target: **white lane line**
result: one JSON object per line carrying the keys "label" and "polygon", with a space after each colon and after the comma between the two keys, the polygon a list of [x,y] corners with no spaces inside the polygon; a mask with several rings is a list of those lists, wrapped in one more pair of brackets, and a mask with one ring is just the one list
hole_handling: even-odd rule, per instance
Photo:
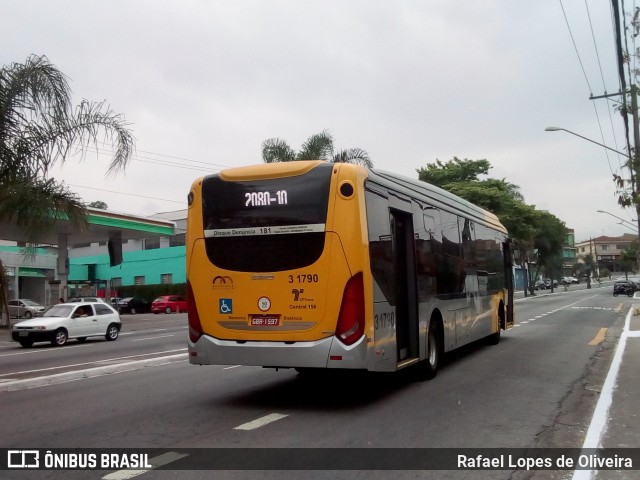
{"label": "white lane line", "polygon": [[145,333],[158,332],[165,331],[169,330],[166,328],[162,328],[160,329],[140,330],[125,332],[120,333],[120,335],[129,335]]}
{"label": "white lane line", "polygon": [[[609,410],[613,399],[613,393],[616,387],[617,379],[630,330],[630,319],[635,309],[631,308],[626,317],[625,324],[618,343],[611,365],[606,377],[597,403],[583,444],[581,449],[594,449],[600,447],[601,441],[607,427]],[[573,474],[572,480],[592,479],[595,472],[594,470],[575,470]]]}
{"label": "white lane line", "polygon": [[153,355],[161,355],[178,352],[182,352],[188,350],[185,348],[156,352],[145,354],[131,355],[133,356],[115,357],[113,358],[73,364],[69,364],[45,368],[0,374],[0,377],[30,373],[41,372],[70,368],[88,365],[119,362],[123,360]]}
{"label": "white lane line", "polygon": [[0,354],[0,357],[6,357],[18,355],[45,353],[61,352],[68,351],[72,348],[76,349],[93,347],[97,344],[89,344],[87,345],[67,345],[64,349],[60,348],[53,348],[31,349],[24,349],[23,351],[10,353],[6,354]]}
{"label": "white lane line", "polygon": [[150,469],[134,470],[121,470],[113,472],[101,478],[104,480],[127,480],[146,473],[152,470],[188,456],[187,454],[182,454],[175,452],[168,452],[153,458],[149,459],[149,461],[154,467]]}
{"label": "white lane line", "polygon": [[5,392],[37,388],[55,385],[113,374],[124,373],[139,370],[146,367],[150,367],[161,366],[169,364],[189,361],[184,352],[180,354],[171,355],[108,365],[103,366],[48,375],[25,379],[15,380],[0,380],[0,392]]}
{"label": "white lane line", "polygon": [[169,334],[167,335],[162,335],[153,337],[149,337],[145,338],[131,340],[134,342],[144,341],[154,339],[170,337],[175,336],[174,334]]}
{"label": "white lane line", "polygon": [[233,365],[235,366],[230,366],[223,368],[224,370],[237,368],[241,366],[242,365]]}
{"label": "white lane line", "polygon": [[273,413],[233,428],[236,430],[253,430],[259,428],[275,421],[279,420],[288,416],[289,415],[283,414]]}

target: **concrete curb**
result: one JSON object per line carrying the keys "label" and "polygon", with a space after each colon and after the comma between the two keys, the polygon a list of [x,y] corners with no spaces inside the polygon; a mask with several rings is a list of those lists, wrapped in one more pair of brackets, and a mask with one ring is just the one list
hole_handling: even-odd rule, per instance
{"label": "concrete curb", "polygon": [[16,380],[0,381],[0,391],[14,391],[30,389],[59,384],[84,379],[92,378],[112,374],[138,370],[143,368],[163,365],[180,361],[188,361],[187,352],[179,354],[170,355],[149,359],[132,361],[128,362],[62,373],[26,379]]}

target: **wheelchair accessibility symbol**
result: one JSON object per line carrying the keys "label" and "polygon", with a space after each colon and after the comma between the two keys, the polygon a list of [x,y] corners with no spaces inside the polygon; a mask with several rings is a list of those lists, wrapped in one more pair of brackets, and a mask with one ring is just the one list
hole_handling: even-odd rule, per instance
{"label": "wheelchair accessibility symbol", "polygon": [[219,313],[222,314],[231,314],[232,312],[232,299],[219,299]]}

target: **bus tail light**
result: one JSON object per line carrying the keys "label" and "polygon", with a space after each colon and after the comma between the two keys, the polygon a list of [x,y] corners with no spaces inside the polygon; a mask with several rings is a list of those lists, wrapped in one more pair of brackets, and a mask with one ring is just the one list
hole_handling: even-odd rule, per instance
{"label": "bus tail light", "polygon": [[187,282],[187,309],[188,313],[189,335],[190,341],[196,343],[203,333],[203,331],[199,317],[197,307],[190,282]]}
{"label": "bus tail light", "polygon": [[336,331],[336,335],[339,340],[346,345],[351,345],[357,341],[364,333],[364,322],[365,318],[364,309],[364,290],[363,277],[362,273],[358,273],[349,280],[346,285],[343,294],[342,302],[338,319]]}

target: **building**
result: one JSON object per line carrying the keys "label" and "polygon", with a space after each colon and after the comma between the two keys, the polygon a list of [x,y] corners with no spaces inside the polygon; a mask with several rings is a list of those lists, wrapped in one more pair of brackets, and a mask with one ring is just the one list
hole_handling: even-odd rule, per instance
{"label": "building", "polygon": [[[88,208],[88,225],[86,230],[80,231],[72,226],[66,219],[57,219],[50,231],[44,234],[39,247],[26,250],[22,241],[22,233],[19,226],[11,222],[0,223],[0,258],[5,270],[9,298],[29,298],[44,305],[56,303],[61,296],[65,298],[81,295],[97,295],[101,289],[104,296],[108,296],[111,285],[115,282],[123,285],[185,282],[185,266],[184,227],[186,223],[186,210],[161,214],[153,217],[142,217],[98,209]],[[170,217],[183,218],[180,231]],[[121,257],[124,263],[118,261]]]}
{"label": "building", "polygon": [[[621,272],[625,271],[625,266],[622,260],[622,255],[633,243],[638,241],[638,234],[625,234],[618,237],[601,236],[576,243],[577,255],[578,261],[583,262],[587,255],[591,255],[593,259],[597,261],[598,270],[606,269],[610,272]],[[627,266],[627,269],[637,270],[637,265]]]}
{"label": "building", "polygon": [[575,244],[575,233],[573,229],[567,229],[566,239],[562,249],[563,249],[563,264],[562,271],[563,275],[568,276],[573,275],[574,266],[577,262],[577,248]]}

